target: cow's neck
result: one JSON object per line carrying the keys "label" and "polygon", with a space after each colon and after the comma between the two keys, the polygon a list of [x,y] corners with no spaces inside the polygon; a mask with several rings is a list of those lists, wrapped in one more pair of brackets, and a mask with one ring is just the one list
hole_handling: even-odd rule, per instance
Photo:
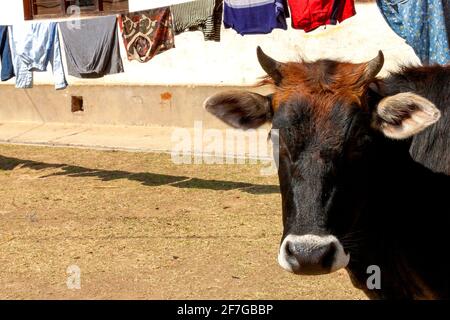
{"label": "cow's neck", "polygon": [[448,296],[448,271],[444,269],[445,263],[436,263],[448,249],[448,243],[446,234],[449,226],[449,218],[443,205],[450,186],[450,177],[442,174],[436,174],[415,161],[410,157],[407,148],[388,141],[381,144],[376,153],[380,156],[374,157],[369,176],[369,197],[363,213],[356,227],[357,230],[368,237],[362,241],[361,253],[356,253],[356,261],[350,264],[349,269],[355,273],[360,282],[368,277],[366,271],[368,265],[377,265],[381,268],[382,288],[377,292],[367,292],[377,297],[402,297],[429,298],[436,294],[428,289],[430,286],[434,288],[441,288],[440,293],[447,291]]}

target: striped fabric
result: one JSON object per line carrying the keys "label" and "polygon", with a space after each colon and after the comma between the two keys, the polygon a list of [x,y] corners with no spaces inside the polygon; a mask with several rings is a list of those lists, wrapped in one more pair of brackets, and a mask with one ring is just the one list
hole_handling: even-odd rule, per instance
{"label": "striped fabric", "polygon": [[287,24],[286,19],[289,14],[286,0],[224,0],[224,28],[232,28],[241,35],[256,34],[269,34],[273,29],[277,28],[285,30],[287,29]]}
{"label": "striped fabric", "polygon": [[256,7],[268,4],[273,4],[274,1],[272,0],[228,0],[226,1],[228,6],[234,8],[243,8]]}
{"label": "striped fabric", "polygon": [[220,33],[222,21],[223,4],[223,0],[197,0],[191,2],[179,4],[171,6],[171,10],[173,15],[175,33],[179,34],[186,31],[196,31],[198,30],[203,32],[205,40],[220,41]]}

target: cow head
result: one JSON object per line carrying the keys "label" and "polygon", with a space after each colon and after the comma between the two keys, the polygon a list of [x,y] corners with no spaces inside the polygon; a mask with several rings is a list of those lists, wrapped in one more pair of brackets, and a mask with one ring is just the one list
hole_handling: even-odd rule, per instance
{"label": "cow head", "polygon": [[216,94],[205,101],[205,108],[211,113],[233,127],[244,129],[255,128],[271,121],[273,129],[279,129],[279,165],[278,172],[282,197],[283,224],[284,228],[278,260],[283,268],[296,274],[320,274],[327,273],[346,267],[349,262],[351,249],[343,240],[350,231],[359,211],[365,204],[364,190],[370,165],[370,158],[376,150],[373,146],[380,140],[405,139],[421,131],[438,120],[440,115],[438,109],[427,99],[409,92],[376,99],[371,98],[370,88],[383,65],[384,59],[381,50],[376,58],[366,63],[355,64],[328,60],[319,60],[315,62],[295,62],[281,63],[269,57],[258,47],[257,54],[260,64],[268,75],[263,82],[273,84],[275,89],[272,95],[266,96],[244,91],[230,91]]}

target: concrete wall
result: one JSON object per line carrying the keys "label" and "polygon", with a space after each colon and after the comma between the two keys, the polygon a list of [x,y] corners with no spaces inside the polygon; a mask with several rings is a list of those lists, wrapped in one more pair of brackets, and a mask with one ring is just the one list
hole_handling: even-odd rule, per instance
{"label": "concrete wall", "polygon": [[[204,121],[205,127],[216,128],[225,128],[226,126],[205,112],[202,106],[203,102],[206,98],[220,90],[217,86],[172,86],[166,85],[136,86],[110,85],[106,86],[96,85],[89,86],[81,85],[70,86],[65,91],[56,91],[52,85],[39,85],[32,89],[24,90],[18,90],[11,86],[4,86],[0,88],[1,95],[0,110],[0,122],[25,122],[100,125],[172,126],[177,127],[192,127],[195,121]],[[83,97],[83,112],[71,112],[71,96]],[[264,94],[268,93],[268,88],[259,88],[255,91]],[[238,87],[227,87],[235,89]]]}
{"label": "concrete wall", "polygon": [[0,0],[0,25],[11,25],[19,22],[24,21],[23,1],[19,0]]}
{"label": "concrete wall", "polygon": [[[200,32],[187,32],[176,37],[176,48],[159,55],[146,64],[127,60],[122,44],[121,48],[124,61],[125,73],[107,76],[100,79],[80,79],[68,76],[69,88],[61,92],[56,92],[53,88],[53,77],[51,72],[35,73],[35,88],[27,90],[13,88],[14,79],[0,85],[0,122],[11,121],[77,122],[107,124],[144,124],[191,126],[195,118],[201,120],[204,114],[200,103],[210,94],[222,90],[222,86],[250,86],[264,73],[256,61],[255,49],[258,44],[268,53],[280,61],[294,60],[300,57],[309,59],[326,58],[336,58],[359,62],[373,58],[381,48],[387,57],[383,74],[405,63],[420,63],[411,48],[388,27],[374,3],[357,5],[357,15],[337,26],[327,26],[307,34],[300,30],[275,30],[269,35],[240,36],[233,30],[223,30],[221,43],[205,42]],[[80,95],[84,97],[86,109],[85,113],[71,114],[70,109],[70,95]]]}

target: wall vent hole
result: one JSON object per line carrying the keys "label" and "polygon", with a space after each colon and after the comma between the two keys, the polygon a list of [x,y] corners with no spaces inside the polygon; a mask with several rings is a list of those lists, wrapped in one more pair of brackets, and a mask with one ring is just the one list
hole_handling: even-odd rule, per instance
{"label": "wall vent hole", "polygon": [[83,97],[81,96],[72,96],[71,99],[71,110],[73,113],[76,112],[82,112],[84,111],[83,104]]}

